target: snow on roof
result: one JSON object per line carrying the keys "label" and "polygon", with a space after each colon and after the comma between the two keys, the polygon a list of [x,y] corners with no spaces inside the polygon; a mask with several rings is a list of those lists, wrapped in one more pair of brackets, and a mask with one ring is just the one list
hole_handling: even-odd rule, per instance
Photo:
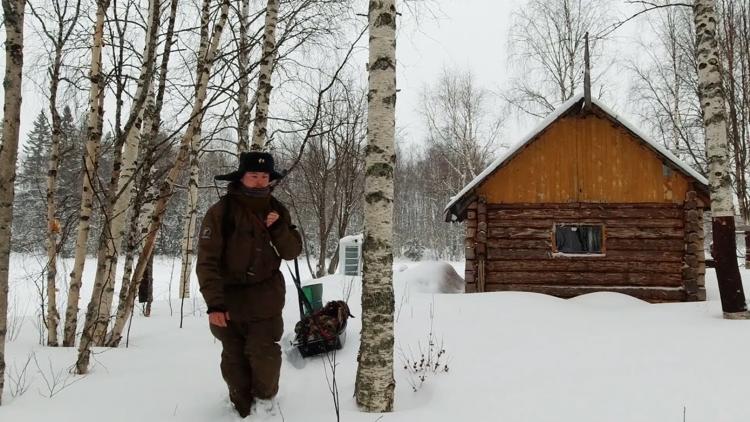
{"label": "snow on roof", "polygon": [[[451,199],[444,209],[447,212],[462,198],[477,187],[491,174],[514,156],[549,126],[584,98],[584,94],[578,94],[569,99],[556,109],[535,127],[529,134],[499,157],[455,195]],[[652,140],[633,125],[596,99],[592,99],[592,103],[598,107],[612,118],[632,132],[682,171],[702,184],[707,186],[708,182],[705,178],[662,146]]]}
{"label": "snow on roof", "polygon": [[362,243],[363,241],[363,235],[364,234],[360,233],[358,234],[346,236],[340,239],[339,243],[341,244]]}

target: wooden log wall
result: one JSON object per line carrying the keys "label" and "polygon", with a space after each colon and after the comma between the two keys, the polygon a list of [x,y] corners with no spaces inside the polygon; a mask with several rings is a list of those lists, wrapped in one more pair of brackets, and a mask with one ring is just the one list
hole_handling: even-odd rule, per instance
{"label": "wooden log wall", "polygon": [[706,296],[705,287],[705,258],[704,239],[703,216],[703,208],[704,204],[698,198],[696,192],[690,190],[686,196],[684,207],[685,233],[685,246],[682,273],[682,281],[686,296],[685,301],[700,301],[705,300]]}
{"label": "wooden log wall", "polygon": [[486,283],[487,236],[488,231],[487,218],[487,205],[484,197],[478,197],[480,198],[469,206],[466,221],[465,255],[466,263],[465,270],[466,292],[484,292]]}
{"label": "wooden log wall", "polygon": [[476,281],[475,277],[476,271],[476,255],[475,240],[477,224],[476,212],[477,206],[477,202],[476,201],[469,205],[466,218],[464,221],[466,229],[465,242],[465,280],[466,284],[465,291],[469,293],[477,292]]}
{"label": "wooden log wall", "polygon": [[[622,204],[595,204],[591,203],[547,204],[486,204],[487,224],[484,291],[518,290],[545,293],[566,298],[597,291],[618,291],[652,302],[677,301],[686,300],[683,276],[683,261],[685,257],[686,213],[681,204],[660,203]],[[554,223],[600,224],[604,226],[605,256],[558,256],[553,254],[553,227]],[[478,274],[479,252],[475,250],[471,260],[467,249],[467,291],[479,291]],[[467,246],[471,232],[473,225],[479,226],[479,220],[477,204],[467,221]],[[702,282],[696,277],[696,285]]]}

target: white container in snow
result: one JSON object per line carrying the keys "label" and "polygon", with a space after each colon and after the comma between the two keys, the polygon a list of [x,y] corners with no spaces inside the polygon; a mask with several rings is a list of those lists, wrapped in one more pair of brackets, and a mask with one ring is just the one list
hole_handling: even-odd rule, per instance
{"label": "white container in snow", "polygon": [[362,252],[363,234],[358,234],[356,235],[347,236],[339,240],[339,263],[337,271],[338,274],[353,276],[361,276],[362,270]]}

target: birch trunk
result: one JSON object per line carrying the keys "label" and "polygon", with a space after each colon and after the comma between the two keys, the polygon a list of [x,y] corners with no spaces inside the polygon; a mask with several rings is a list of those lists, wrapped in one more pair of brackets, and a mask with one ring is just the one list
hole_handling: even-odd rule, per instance
{"label": "birch trunk", "polygon": [[[205,44],[204,39],[208,39],[207,34],[207,28],[201,28],[201,47],[200,52],[206,52],[199,55],[195,93],[195,100],[191,115],[191,120],[181,141],[179,153],[172,167],[160,187],[158,198],[149,226],[143,249],[139,257],[138,262],[131,278],[131,286],[137,286],[137,281],[142,278],[147,265],[154,248],[156,236],[169,199],[173,192],[175,182],[188,158],[189,145],[202,122],[204,103],[206,98],[208,81],[223,30],[227,20],[229,5],[229,0],[224,0],[222,4],[219,19],[215,26],[207,49],[202,48]],[[109,345],[113,347],[117,346],[121,340],[124,327],[132,311],[137,288],[130,288],[126,300],[123,314],[117,317],[110,338]],[[210,0],[204,0],[203,13],[208,13]]]}
{"label": "birch trunk", "polygon": [[248,37],[250,0],[242,0],[242,6],[240,12],[239,45],[238,60],[239,77],[238,100],[238,154],[247,151],[249,146],[249,135],[250,113],[251,113],[249,101],[249,60],[250,50]]}
{"label": "birch trunk", "polygon": [[725,106],[726,102],[721,79],[718,43],[716,37],[716,23],[717,19],[714,0],[695,0],[693,9],[696,34],[696,44],[699,92],[706,136],[713,232],[713,250],[724,318],[749,318],[740,274],[736,258],[735,215],[731,182],[727,135],[727,126]]}
{"label": "birch trunk", "polygon": [[133,270],[134,256],[140,252],[142,240],[148,236],[149,222],[153,214],[158,192],[156,191],[154,174],[147,174],[149,170],[144,168],[139,193],[136,197],[126,249],[126,254],[119,298],[113,329],[107,336],[105,345],[109,347],[116,347],[117,343],[112,341],[115,330],[119,330],[118,336],[124,327],[129,316],[127,312],[129,295],[131,290],[138,291],[140,279],[131,278]]}
{"label": "birch trunk", "polygon": [[190,145],[190,172],[187,211],[184,227],[182,243],[182,263],[180,283],[180,299],[190,298],[190,282],[192,270],[192,259],[194,252],[193,248],[197,217],[198,193],[199,164],[198,159],[198,151],[200,147],[200,129],[197,129]]}
{"label": "birch trunk", "polygon": [[[110,347],[116,347],[129,314],[128,298],[132,289],[137,289],[139,280],[132,278],[132,267],[135,253],[139,253],[141,242],[147,237],[149,223],[152,217],[154,208],[158,193],[155,187],[156,180],[152,172],[156,145],[155,141],[158,135],[161,121],[161,114],[168,73],[168,65],[171,55],[171,48],[173,44],[176,16],[179,0],[172,0],[170,6],[170,13],[159,72],[159,82],[155,100],[152,95],[148,100],[144,118],[142,144],[147,147],[143,157],[144,164],[140,186],[138,191],[142,197],[137,201],[143,205],[134,207],[138,215],[134,215],[131,221],[131,232],[119,297],[118,306],[113,327],[107,337],[106,345]],[[129,305],[132,309],[133,303]]]}
{"label": "birch trunk", "polygon": [[139,79],[134,102],[123,135],[125,139],[122,152],[122,168],[118,176],[113,169],[113,180],[117,180],[112,193],[114,204],[110,203],[110,216],[104,229],[102,247],[104,251],[100,251],[99,261],[91,298],[88,306],[84,328],[81,338],[76,368],[77,374],[85,374],[88,370],[91,346],[96,345],[103,345],[107,327],[109,323],[118,257],[121,250],[127,212],[132,196],[141,126],[146,98],[153,78],[154,56],[156,37],[158,32],[160,4],[160,0],[150,0],[149,5],[143,68]]}
{"label": "birch trunk", "polygon": [[0,147],[0,404],[2,404],[5,374],[5,341],[7,326],[7,319],[9,263],[11,240],[12,212],[14,196],[14,183],[16,175],[16,164],[19,138],[20,112],[22,97],[22,78],[24,41],[23,36],[25,0],[2,0],[6,35],[5,48],[4,101],[2,140]]}
{"label": "birch trunk", "polygon": [[390,412],[393,408],[395,382],[393,372],[393,355],[394,333],[393,323],[394,301],[392,277],[392,260],[393,181],[395,158],[394,144],[396,89],[396,17],[395,0],[369,2],[369,42],[368,143],[366,154],[363,261],[362,328],[355,388],[356,400],[361,409],[370,412]]}
{"label": "birch trunk", "polygon": [[266,148],[267,134],[267,120],[272,88],[271,80],[276,49],[276,42],[275,35],[278,18],[279,6],[279,0],[268,0],[266,10],[262,52],[259,69],[259,73],[258,88],[256,93],[257,101],[252,143],[252,149],[257,150],[262,150]]}
{"label": "birch trunk", "polygon": [[59,42],[56,47],[52,66],[50,70],[51,77],[49,106],[52,125],[50,155],[48,162],[47,187],[46,195],[47,205],[47,219],[48,225],[46,242],[47,260],[46,272],[47,308],[46,322],[47,328],[47,345],[53,347],[59,346],[58,333],[59,313],[57,307],[57,289],[56,285],[57,271],[57,237],[60,227],[56,217],[57,211],[56,195],[60,148],[62,134],[61,119],[56,105],[62,60],[62,46]]}
{"label": "birch trunk", "polygon": [[100,286],[95,283],[94,290],[98,290],[96,296],[92,295],[92,304],[101,297],[101,303],[95,308],[96,312],[92,316],[94,324],[93,339],[95,345],[99,346],[103,345],[107,327],[109,323],[114,291],[114,283],[119,255],[122,250],[122,242],[126,234],[126,226],[125,222],[134,192],[134,180],[137,164],[136,158],[138,153],[140,137],[140,130],[137,126],[129,132],[123,149],[122,160],[122,171],[119,176],[117,187],[118,194],[113,207],[109,233],[113,236],[111,242],[105,243],[108,247],[105,253],[105,266],[102,273],[103,281]]}
{"label": "birch trunk", "polygon": [[102,132],[102,124],[104,87],[105,79],[101,72],[103,42],[103,29],[106,12],[111,0],[98,0],[95,22],[91,55],[89,109],[88,115],[86,151],[84,158],[84,170],[82,186],[81,205],[75,250],[75,254],[73,270],[70,275],[69,289],[63,340],[63,346],[70,347],[74,346],[77,325],[78,305],[86,254],[86,249],[89,232],[93,198],[93,183],[96,176],[97,158]]}

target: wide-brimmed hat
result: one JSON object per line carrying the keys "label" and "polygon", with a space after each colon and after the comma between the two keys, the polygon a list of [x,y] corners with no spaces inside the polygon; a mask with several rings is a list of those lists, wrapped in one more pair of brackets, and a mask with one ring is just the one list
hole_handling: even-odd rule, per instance
{"label": "wide-brimmed hat", "polygon": [[241,153],[239,159],[239,166],[238,170],[227,174],[219,175],[213,177],[217,180],[230,181],[238,181],[243,177],[246,172],[262,172],[269,173],[271,181],[272,180],[282,179],[283,175],[274,169],[274,160],[271,154],[266,152],[253,151]]}

